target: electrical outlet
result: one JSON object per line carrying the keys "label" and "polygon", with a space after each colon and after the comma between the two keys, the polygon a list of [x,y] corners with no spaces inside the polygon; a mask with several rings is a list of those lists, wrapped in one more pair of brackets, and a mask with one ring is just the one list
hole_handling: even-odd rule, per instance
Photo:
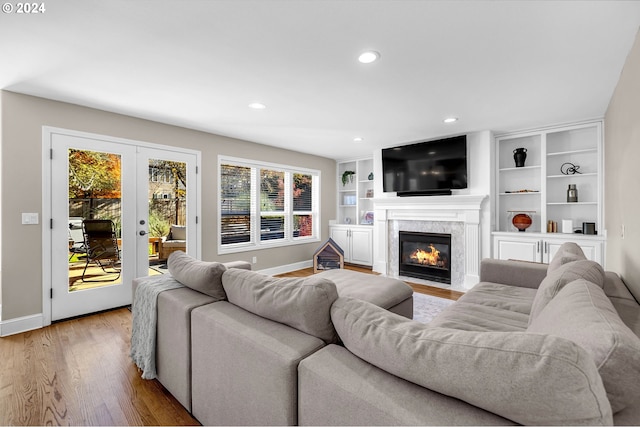
{"label": "electrical outlet", "polygon": [[253,264],[256,264],[257,262],[257,257],[255,256],[253,256],[252,261]]}

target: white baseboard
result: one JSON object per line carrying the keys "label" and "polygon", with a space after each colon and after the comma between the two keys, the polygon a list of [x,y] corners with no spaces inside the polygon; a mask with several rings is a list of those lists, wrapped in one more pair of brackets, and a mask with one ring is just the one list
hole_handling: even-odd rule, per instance
{"label": "white baseboard", "polygon": [[296,263],[269,268],[257,271],[263,274],[270,275],[282,274],[306,268],[313,267],[313,263],[312,259],[307,261],[304,261]]}
{"label": "white baseboard", "polygon": [[20,333],[44,327],[44,319],[42,314],[37,314],[33,315],[6,320],[0,322],[0,336],[3,337]]}

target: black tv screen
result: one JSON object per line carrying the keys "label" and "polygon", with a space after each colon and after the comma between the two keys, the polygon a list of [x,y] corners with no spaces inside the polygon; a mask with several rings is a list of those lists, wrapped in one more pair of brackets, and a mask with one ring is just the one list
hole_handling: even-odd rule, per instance
{"label": "black tv screen", "polygon": [[383,183],[383,191],[388,192],[397,192],[399,196],[451,194],[450,190],[467,188],[467,162],[466,135],[390,148],[382,149]]}

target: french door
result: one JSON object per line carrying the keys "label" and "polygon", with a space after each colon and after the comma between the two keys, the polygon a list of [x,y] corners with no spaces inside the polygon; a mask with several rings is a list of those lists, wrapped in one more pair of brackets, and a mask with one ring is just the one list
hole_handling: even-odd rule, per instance
{"label": "french door", "polygon": [[168,147],[71,132],[50,132],[50,159],[51,226],[50,233],[50,288],[51,320],[58,320],[130,304],[132,297],[131,281],[136,277],[164,273],[166,260],[159,258],[163,242],[172,230],[181,230],[179,248],[198,258],[197,201],[197,153]]}

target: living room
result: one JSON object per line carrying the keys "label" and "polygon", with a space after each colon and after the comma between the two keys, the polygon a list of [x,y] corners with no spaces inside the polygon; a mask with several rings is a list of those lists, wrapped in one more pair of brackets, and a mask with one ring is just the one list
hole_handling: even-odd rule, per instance
{"label": "living room", "polygon": [[[638,33],[637,6],[632,2],[613,2],[609,7],[612,15],[601,18],[615,28],[614,18],[622,17],[621,38],[613,41],[615,58],[604,56],[596,61],[602,69],[617,65],[605,75],[616,75],[612,82],[588,81],[604,101],[576,117],[567,101],[575,92],[563,93],[547,100],[566,113],[512,123],[504,123],[493,117],[481,124],[464,124],[472,118],[461,114],[458,123],[445,124],[441,121],[449,114],[458,114],[452,104],[419,113],[433,116],[430,120],[437,123],[427,130],[409,128],[373,145],[378,118],[361,122],[346,131],[350,136],[331,153],[314,138],[304,139],[305,135],[316,135],[312,127],[303,129],[306,118],[294,108],[287,127],[298,128],[299,149],[286,148],[273,136],[261,138],[211,131],[199,124],[198,120],[224,123],[234,121],[225,115],[224,107],[208,108],[206,100],[199,99],[190,109],[203,111],[200,118],[182,119],[178,124],[169,116],[149,114],[155,105],[169,104],[174,111],[182,107],[181,103],[162,93],[161,86],[180,86],[179,80],[155,82],[153,74],[145,76],[154,84],[140,89],[140,98],[146,98],[147,111],[139,107],[128,109],[123,105],[84,101],[72,86],[65,94],[58,88],[39,88],[38,75],[59,73],[55,67],[30,67],[27,46],[10,46],[9,40],[17,40],[34,30],[28,37],[50,49],[45,30],[38,30],[31,17],[5,14],[1,17],[2,55],[22,63],[29,72],[3,78],[0,99],[2,241],[0,330],[3,335],[41,327],[46,300],[43,296],[44,259],[48,255],[43,249],[43,227],[20,223],[22,213],[40,213],[40,224],[49,223],[43,214],[43,190],[47,177],[43,176],[43,126],[188,149],[201,152],[201,259],[225,262],[241,259],[252,263],[253,269],[276,272],[308,265],[316,248],[329,236],[329,220],[338,219],[339,161],[373,157],[383,148],[463,134],[476,143],[470,163],[470,194],[484,194],[488,200],[495,196],[495,171],[490,169],[496,135],[527,129],[535,129],[596,119],[603,119],[604,195],[604,226],[601,235],[606,231],[605,259],[606,269],[617,272],[630,287],[640,290],[640,255],[637,250],[640,237],[635,214],[640,206],[634,192],[639,173],[634,166],[640,154],[637,142],[639,116],[640,37]],[[317,241],[304,244],[224,254],[219,253],[216,221],[219,213],[219,189],[218,159],[219,155],[320,170],[320,232]],[[163,55],[163,51],[133,52],[120,63],[103,64],[99,47],[92,52],[77,56],[73,78],[83,81],[82,63],[94,61],[113,71],[113,75],[132,74],[126,61],[139,55],[154,58]],[[542,69],[514,69],[512,73],[522,75],[529,89],[524,94],[511,87],[519,98],[512,106],[522,117],[531,114],[525,107],[540,89],[537,78]],[[243,120],[255,119],[257,131],[270,129],[269,111],[277,108],[277,103],[260,99],[268,105],[265,111],[242,111]],[[491,227],[494,216],[489,203],[483,208],[489,211],[482,228],[481,257],[492,257]],[[422,97],[406,105],[395,102],[381,108],[390,121],[399,118],[403,111],[423,102]],[[380,50],[379,66],[396,55],[383,46],[350,46],[348,50],[356,57],[362,48],[374,48]],[[121,93],[116,77],[112,80],[90,83],[106,92]],[[502,102],[488,99],[472,103],[479,116]],[[364,72],[355,78],[375,88],[371,68],[359,68]],[[501,85],[484,74],[487,92],[473,95],[481,97]],[[313,83],[331,92],[331,70],[326,70],[327,78]],[[242,109],[259,95],[242,92]],[[478,51],[475,57],[466,57],[455,64],[464,66],[477,60],[483,51]],[[333,124],[330,112],[313,110],[313,114]],[[542,45],[533,51],[545,65],[544,52],[551,47]],[[278,70],[283,74],[272,78],[287,87],[288,72]],[[595,2],[573,2],[577,12]],[[561,75],[558,80],[569,87],[573,76]],[[166,16],[167,30],[182,31]],[[171,69],[173,59],[153,64]],[[48,13],[64,22],[53,4]],[[304,101],[284,91],[282,98],[294,97],[293,105]],[[372,101],[358,101],[370,114]],[[80,28],[90,34],[92,22],[86,21]],[[170,52],[184,61],[185,49]],[[558,37],[563,32],[546,21],[541,27],[551,26]],[[331,136],[331,131],[318,132],[320,139]],[[588,47],[582,46],[581,56],[590,56]],[[580,27],[587,32],[592,24],[588,21]],[[410,90],[404,87],[398,91],[409,97]],[[361,143],[353,143],[353,137],[365,138]],[[251,69],[250,63],[242,63],[244,70]],[[590,9],[589,20],[598,14]],[[118,39],[124,49],[128,41]],[[378,96],[394,88],[384,88]],[[515,55],[515,49],[502,55]],[[553,69],[557,64],[552,62],[546,65]],[[253,70],[244,76],[261,73]],[[321,37],[321,33],[315,33],[311,38]],[[600,45],[597,52],[607,52]],[[275,59],[260,57],[265,62]],[[144,39],[151,46],[154,40]],[[163,40],[172,38],[165,33]]]}

